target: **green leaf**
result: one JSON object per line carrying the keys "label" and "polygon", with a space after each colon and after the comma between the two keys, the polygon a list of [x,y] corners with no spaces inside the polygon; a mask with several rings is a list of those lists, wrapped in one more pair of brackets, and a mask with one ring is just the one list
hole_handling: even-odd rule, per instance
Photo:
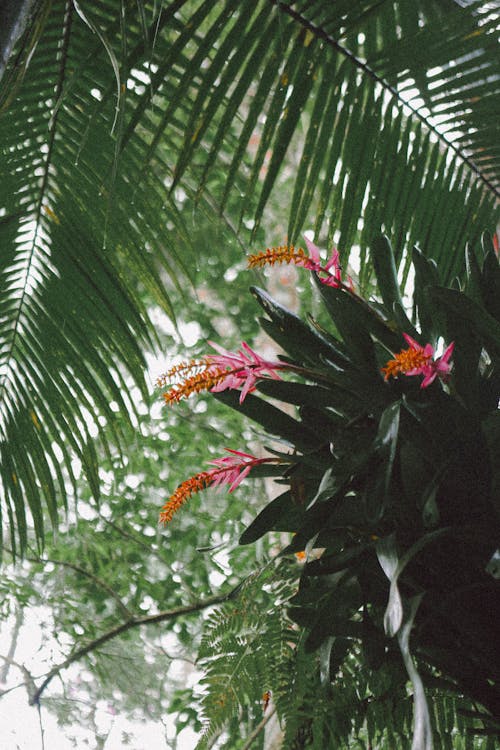
{"label": "green leaf", "polygon": [[[380,314],[368,303],[356,294],[322,284],[318,280],[318,287],[322,298],[334,324],[342,327],[341,334],[348,351],[352,340],[356,341],[356,345],[359,361],[373,364],[372,354],[373,350],[372,344],[367,342],[367,333],[386,347],[391,351],[397,351],[401,346],[402,338]],[[364,344],[368,345],[368,350],[364,350]],[[362,330],[358,340],[358,330]]]}
{"label": "green leaf", "polygon": [[423,548],[449,533],[450,528],[442,528],[427,533],[421,537],[408,549],[403,554],[399,553],[395,536],[391,534],[378,540],[375,545],[378,559],[383,570],[390,582],[389,598],[384,618],[384,627],[387,634],[392,637],[398,633],[403,624],[403,604],[398,584],[398,579],[408,564]]}
{"label": "green leaf", "polygon": [[429,710],[421,677],[411,657],[409,643],[415,617],[423,596],[419,594],[411,599],[409,603],[409,611],[398,632],[398,642],[404,663],[413,687],[414,719],[413,737],[412,746],[413,750],[432,750],[433,744]]}
{"label": "green leaf", "polygon": [[[367,316],[361,305],[356,302],[350,292],[324,285],[317,279],[317,284],[326,307],[353,361],[359,370],[367,374],[368,378],[377,370],[374,348],[372,340],[367,329]],[[373,318],[369,316],[369,323]]]}
{"label": "green leaf", "polygon": [[400,404],[398,400],[386,408],[381,415],[374,444],[374,458],[371,462],[372,466],[365,490],[365,503],[367,518],[375,527],[380,523],[390,499],[390,487],[398,443],[400,415]]}
{"label": "green leaf", "polygon": [[266,325],[266,329],[269,333],[274,332],[274,338],[289,354],[302,364],[317,366],[323,364],[325,358],[342,366],[348,365],[349,361],[343,350],[342,346],[328,340],[317,331],[306,324],[296,315],[285,308],[273,299],[264,290],[252,286],[251,292],[270,318],[273,326]]}
{"label": "green leaf", "polygon": [[283,531],[285,532],[294,531],[299,527],[303,517],[304,511],[293,499],[291,491],[287,490],[269,503],[256,517],[240,537],[239,543],[243,545],[252,543],[256,541],[269,531]]}
{"label": "green leaf", "polygon": [[307,405],[317,408],[333,409],[337,413],[350,419],[360,413],[360,400],[355,394],[340,387],[327,388],[322,385],[309,385],[293,382],[267,379],[257,382],[257,389],[265,395],[278,399],[286,403],[294,404],[298,406]]}
{"label": "green leaf", "polygon": [[334,590],[328,595],[324,599],[316,609],[314,621],[310,628],[304,645],[307,652],[315,651],[328,639],[332,636],[337,636],[353,638],[361,638],[362,632],[362,623],[351,619],[361,605],[361,594],[358,583],[348,576],[341,577],[338,582],[334,582],[334,576],[332,576],[330,587]]}
{"label": "green leaf", "polygon": [[304,569],[304,575],[309,576],[315,576],[328,575],[351,567],[354,562],[355,568],[359,562],[359,558],[365,557],[366,550],[373,546],[372,542],[368,543],[359,543],[355,545],[346,547],[339,552],[331,554],[324,554],[317,560],[308,561]]}
{"label": "green leaf", "polygon": [[491,247],[486,253],[484,259],[481,278],[481,292],[485,307],[487,312],[500,322],[500,264],[494,251]]}
{"label": "green leaf", "polygon": [[378,287],[388,311],[392,311],[395,303],[402,306],[403,304],[400,292],[393,252],[389,239],[385,236],[380,235],[373,240],[370,247],[371,256],[377,280]]}
{"label": "green leaf", "polygon": [[318,436],[301,423],[262,399],[252,395],[247,395],[243,403],[239,403],[239,392],[227,391],[212,394],[218,400],[258,423],[268,434],[275,435],[299,450],[306,451],[319,447]]}
{"label": "green leaf", "polygon": [[476,332],[493,355],[500,356],[500,323],[475,302],[457,290],[440,287],[433,287],[429,291],[431,298],[440,308],[445,310],[448,316],[453,316],[473,327]]}
{"label": "green leaf", "polygon": [[436,318],[436,311],[427,296],[426,291],[428,286],[437,286],[440,282],[438,270],[435,262],[431,259],[426,258],[418,248],[414,247],[412,253],[412,259],[415,271],[414,298],[415,307],[423,339],[434,344],[439,336],[440,327],[439,322]]}
{"label": "green leaf", "polygon": [[466,280],[465,293],[478,304],[482,305],[481,282],[481,273],[478,261],[475,252],[468,242],[465,249],[466,267]]}

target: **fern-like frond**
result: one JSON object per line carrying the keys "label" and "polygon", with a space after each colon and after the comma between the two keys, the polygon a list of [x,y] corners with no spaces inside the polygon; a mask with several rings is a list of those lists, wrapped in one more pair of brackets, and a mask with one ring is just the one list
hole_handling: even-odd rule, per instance
{"label": "fern-like frond", "polygon": [[211,740],[227,726],[230,721],[235,719],[251,728],[262,720],[266,707],[263,697],[269,690],[272,695],[277,687],[277,671],[280,664],[291,662],[293,651],[298,635],[283,608],[275,606],[275,599],[290,596],[293,579],[289,575],[280,579],[276,571],[266,568],[248,579],[235,602],[213,613],[208,619],[199,654],[199,663],[205,673],[202,683],[204,688],[203,707],[206,722],[201,740],[197,746],[199,750],[210,746]]}
{"label": "fern-like frond", "polygon": [[[368,746],[376,750],[411,750],[413,729],[413,694],[403,667],[397,656],[385,665],[374,665],[360,647],[359,641],[350,637],[333,636],[314,654],[308,649],[303,637],[284,615],[283,606],[273,606],[272,598],[274,581],[262,592],[263,579],[257,575],[245,587],[239,599],[212,614],[208,620],[199,656],[199,664],[205,672],[203,706],[206,724],[197,749],[210,748],[215,738],[226,736],[228,741],[220,747],[232,748],[237,738],[243,742],[262,721],[265,710],[264,695],[270,691],[282,731],[282,747],[292,750],[347,750]],[[489,750],[488,735],[482,736],[484,715],[475,714],[471,702],[457,694],[451,685],[432,674],[422,663],[421,668],[425,683],[435,748],[442,750]],[[291,580],[289,571],[284,573],[283,581]]]}

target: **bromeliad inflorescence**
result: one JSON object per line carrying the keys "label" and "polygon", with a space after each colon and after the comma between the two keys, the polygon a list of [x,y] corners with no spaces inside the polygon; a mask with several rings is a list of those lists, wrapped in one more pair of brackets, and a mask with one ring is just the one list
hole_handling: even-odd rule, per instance
{"label": "bromeliad inflorescence", "polygon": [[[176,365],[157,379],[157,386],[166,389],[163,395],[167,404],[173,404],[195,393],[206,391],[217,393],[227,389],[240,390],[239,403],[243,403],[247,395],[255,390],[257,380],[264,378],[281,379],[280,371],[287,370],[317,381],[326,379],[324,373],[313,371],[289,362],[267,360],[255,352],[246,342],[242,342],[240,350],[236,352],[227,351],[215,343],[209,342],[216,353]],[[230,455],[212,461],[213,468],[200,472],[181,483],[165,504],[160,515],[160,521],[167,523],[186,501],[194,494],[210,486],[229,485],[229,492],[233,491],[255,466],[265,463],[278,463],[284,460],[276,457],[260,458],[238,451],[226,449]],[[302,248],[286,245],[272,248],[258,254],[249,256],[249,266],[254,268],[286,262],[301,266],[316,273],[321,283],[353,293],[354,289],[350,276],[346,284],[342,279],[338,253],[335,249],[325,265],[321,264],[319,247],[306,238],[309,257]],[[422,389],[428,386],[438,377],[446,380],[451,368],[450,360],[454,347],[453,341],[441,356],[434,360],[434,348],[428,343],[424,348],[410,336],[403,334],[409,347],[396,354],[382,369],[386,380],[404,373],[408,376],[423,375]]]}
{"label": "bromeliad inflorescence", "polygon": [[225,449],[230,455],[215,459],[211,463],[215,468],[201,472],[186,480],[178,486],[163,507],[160,516],[160,522],[168,523],[185,502],[194,494],[210,486],[216,486],[229,485],[229,492],[231,492],[238,486],[254,467],[266,463],[279,463],[283,460],[278,457],[269,457],[259,458],[247,453],[229,449]]}
{"label": "bromeliad inflorescence", "polygon": [[192,394],[204,391],[219,392],[229,389],[241,389],[240,402],[241,404],[248,393],[254,390],[257,379],[264,377],[279,379],[278,370],[293,369],[290,365],[282,362],[265,360],[259,355],[246,343],[242,341],[241,350],[235,353],[227,351],[213,342],[208,342],[219,353],[215,355],[207,355],[199,359],[177,365],[157,379],[157,385],[161,388],[170,387],[164,394],[164,399],[167,404],[175,403]]}
{"label": "bromeliad inflorescence", "polygon": [[285,245],[269,248],[257,254],[253,254],[248,257],[248,268],[255,268],[284,263],[290,263],[307,269],[317,274],[321,283],[337,288],[344,288],[354,292],[353,281],[349,276],[346,284],[342,280],[342,272],[339,260],[339,252],[333,248],[331,256],[325,265],[321,265],[320,249],[306,237],[305,241],[309,253],[308,257],[302,248],[296,248],[292,245]]}
{"label": "bromeliad inflorescence", "polygon": [[386,381],[391,377],[397,377],[400,373],[407,376],[424,375],[421,388],[427,387],[438,377],[445,379],[448,375],[451,368],[450,360],[454,347],[454,342],[450,343],[441,357],[434,359],[434,349],[429,343],[423,347],[407,334],[402,334],[409,345],[408,349],[402,350],[382,368]]}

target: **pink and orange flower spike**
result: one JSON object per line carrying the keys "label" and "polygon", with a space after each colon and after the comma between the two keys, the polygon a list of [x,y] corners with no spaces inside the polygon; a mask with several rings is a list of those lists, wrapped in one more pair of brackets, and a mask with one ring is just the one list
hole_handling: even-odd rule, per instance
{"label": "pink and orange flower spike", "polygon": [[215,468],[201,472],[186,480],[179,485],[162,508],[159,521],[165,524],[171,521],[174,515],[192,495],[210,486],[219,487],[223,485],[229,485],[228,492],[232,493],[254,467],[266,463],[278,463],[282,460],[278,457],[269,457],[259,458],[247,453],[225,448],[230,455],[215,459],[211,463]]}
{"label": "pink and orange flower spike", "polygon": [[450,359],[454,349],[454,342],[449,343],[442,356],[434,359],[434,349],[429,343],[423,347],[405,332],[403,335],[410,348],[402,350],[382,368],[386,381],[391,377],[397,377],[400,373],[409,376],[424,375],[420,388],[426,388],[438,377],[446,380],[451,369]]}
{"label": "pink and orange flower spike", "polygon": [[[164,399],[167,404],[175,403],[192,394],[204,391],[219,392],[229,389],[241,389],[240,403],[242,403],[247,395],[255,389],[255,383],[259,378],[268,377],[275,379],[281,379],[277,371],[291,368],[286,363],[266,360],[259,355],[246,343],[242,342],[240,351],[233,353],[227,351],[215,343],[208,342],[219,353],[214,355],[207,355],[197,360],[193,360],[175,366],[157,379],[157,386],[163,388],[169,386],[169,390],[164,393]],[[184,379],[180,382],[174,382],[180,378]]]}
{"label": "pink and orange flower spike", "polygon": [[260,268],[266,265],[272,265],[284,263],[292,263],[316,273],[321,283],[337,288],[345,288],[354,293],[352,278],[348,277],[347,283],[343,282],[341,267],[339,261],[339,252],[333,247],[331,256],[325,265],[321,265],[320,248],[305,236],[305,241],[309,257],[302,248],[296,248],[292,245],[284,245],[267,249],[262,252],[248,256],[248,268]]}

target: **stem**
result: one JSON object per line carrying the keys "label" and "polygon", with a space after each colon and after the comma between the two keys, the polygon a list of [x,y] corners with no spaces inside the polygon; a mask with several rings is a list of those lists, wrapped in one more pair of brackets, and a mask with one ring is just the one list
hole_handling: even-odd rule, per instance
{"label": "stem", "polygon": [[69,562],[48,558],[26,558],[28,561],[45,565],[51,563],[55,565],[65,567],[83,575],[88,578],[105,591],[115,600],[121,610],[123,615],[128,619],[133,619],[133,615],[132,611],[128,609],[117,593],[103,580],[91,572],[78,565]]}
{"label": "stem", "polygon": [[4,665],[0,672],[0,684],[6,684],[10,667],[15,662],[11,661],[14,659],[20,629],[24,618],[22,607],[18,607],[16,611],[16,615],[14,624],[11,635],[11,640],[8,652],[6,657],[0,657],[4,659]]}
{"label": "stem", "polygon": [[[12,666],[16,667],[23,675],[23,683],[28,693],[30,706],[32,703],[32,699],[36,692],[36,684],[33,677],[25,665],[18,662],[6,656],[0,655],[0,659]],[[14,689],[17,689],[18,685],[13,688],[10,688],[0,693],[0,697]]]}
{"label": "stem", "polygon": [[247,740],[241,750],[249,750],[254,741],[255,740],[274,714],[276,713],[276,709],[277,708],[273,707],[254,729],[249,736]]}

